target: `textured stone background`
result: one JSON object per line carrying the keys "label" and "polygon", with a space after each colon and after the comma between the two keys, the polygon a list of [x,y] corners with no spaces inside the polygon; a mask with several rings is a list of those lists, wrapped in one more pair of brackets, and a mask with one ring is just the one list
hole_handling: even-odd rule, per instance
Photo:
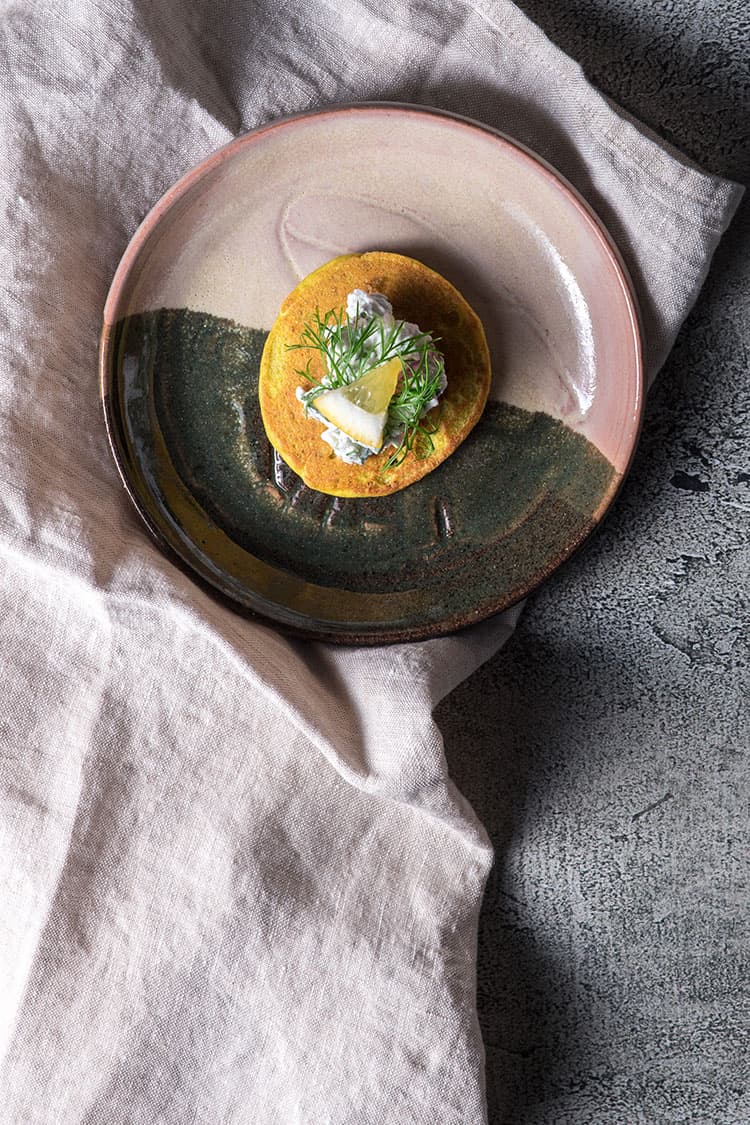
{"label": "textured stone background", "polygon": [[[735,1125],[750,1123],[748,987],[748,785],[744,762],[748,743],[747,678],[750,469],[748,450],[748,357],[750,350],[750,201],[745,201],[715,260],[708,281],[649,400],[642,439],[632,474],[599,533],[531,600],[513,641],[442,705],[438,714],[454,776],[488,828],[497,851],[480,926],[479,1008],[486,1048],[491,1125],[629,1125],[636,1122]],[[750,5],[746,0],[523,0],[521,5],[606,93],[710,170],[747,183],[750,178]]]}

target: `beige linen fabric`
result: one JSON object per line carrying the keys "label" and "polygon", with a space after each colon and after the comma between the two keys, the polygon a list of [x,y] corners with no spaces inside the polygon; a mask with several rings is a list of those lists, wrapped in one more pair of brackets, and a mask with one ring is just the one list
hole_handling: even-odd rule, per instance
{"label": "beige linen fabric", "polygon": [[622,246],[639,290],[652,375],[670,347],[741,193],[667,153],[591,89],[578,69],[508,2],[319,3],[111,0],[3,3],[0,45],[3,237],[0,276],[0,613],[3,661],[0,724],[0,1121],[19,1125],[236,1123],[472,1123],[485,1121],[481,1045],[474,1008],[476,922],[491,853],[486,836],[449,781],[431,706],[504,642],[514,614],[441,642],[358,651],[292,642],[219,606],[158,555],[129,506],[110,460],[97,398],[96,349],[102,306],[116,263],[143,214],[178,176],[237,132],[293,110],[355,99],[417,100],[470,114],[521,138],[557,165],[598,208]]}

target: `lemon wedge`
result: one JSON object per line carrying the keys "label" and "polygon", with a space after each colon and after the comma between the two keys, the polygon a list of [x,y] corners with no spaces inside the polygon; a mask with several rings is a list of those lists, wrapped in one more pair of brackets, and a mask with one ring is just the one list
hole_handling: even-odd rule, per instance
{"label": "lemon wedge", "polygon": [[400,359],[396,357],[372,369],[345,386],[327,391],[315,398],[314,407],[324,418],[353,440],[375,452],[379,451],[382,446],[389,405],[395,391],[402,368]]}

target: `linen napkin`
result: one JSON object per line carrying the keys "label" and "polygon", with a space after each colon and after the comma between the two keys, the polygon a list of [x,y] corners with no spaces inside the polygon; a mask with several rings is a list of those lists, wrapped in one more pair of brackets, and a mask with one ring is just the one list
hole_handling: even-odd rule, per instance
{"label": "linen napkin", "polygon": [[0,541],[3,685],[0,708],[0,1121],[29,1125],[117,1123],[471,1123],[485,1121],[482,1050],[474,1003],[477,916],[492,853],[486,835],[448,777],[432,706],[501,645],[514,625],[514,612],[442,641],[361,651],[291,641],[218,605],[156,552],[131,509],[110,459],[97,398],[96,349],[102,306],[116,263],[143,214],[178,176],[236,133],[283,114],[328,103],[367,99],[419,101],[472,115],[520,139],[558,167],[593,204],[619,243],[638,288],[651,376],[665,358],[742,191],[704,173],[660,145],[589,86],[580,70],[507,0],[317,3],[115,0],[21,0],[4,6],[0,45],[3,237],[1,278]]}

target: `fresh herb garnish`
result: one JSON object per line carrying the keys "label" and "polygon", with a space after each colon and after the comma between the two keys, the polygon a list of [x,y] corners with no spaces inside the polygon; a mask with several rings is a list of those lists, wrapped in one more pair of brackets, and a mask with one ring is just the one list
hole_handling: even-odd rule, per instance
{"label": "fresh herb garnish", "polygon": [[389,423],[396,423],[401,431],[401,438],[395,450],[384,466],[385,471],[400,465],[408,454],[412,453],[421,460],[429,456],[434,450],[433,434],[437,431],[438,422],[422,416],[425,408],[437,395],[440,388],[444,365],[442,356],[437,364],[430,363],[429,348],[420,354],[418,367],[409,370],[404,363],[404,381],[390,402],[388,415]]}
{"label": "fresh herb garnish", "polygon": [[397,357],[401,359],[402,378],[389,406],[386,433],[396,448],[384,466],[385,471],[400,465],[409,452],[424,460],[434,449],[433,436],[438,424],[423,417],[428,404],[437,397],[444,383],[444,360],[436,349],[437,339],[424,331],[412,336],[402,336],[403,321],[396,320],[391,327],[386,327],[380,315],[361,322],[357,306],[355,318],[350,321],[345,310],[330,310],[323,315],[316,309],[312,320],[304,326],[299,343],[287,345],[288,350],[312,349],[323,359],[324,372],[319,379],[311,371],[314,356],[296,373],[312,387],[302,398],[306,408],[319,395],[331,389],[345,386],[371,369]]}

